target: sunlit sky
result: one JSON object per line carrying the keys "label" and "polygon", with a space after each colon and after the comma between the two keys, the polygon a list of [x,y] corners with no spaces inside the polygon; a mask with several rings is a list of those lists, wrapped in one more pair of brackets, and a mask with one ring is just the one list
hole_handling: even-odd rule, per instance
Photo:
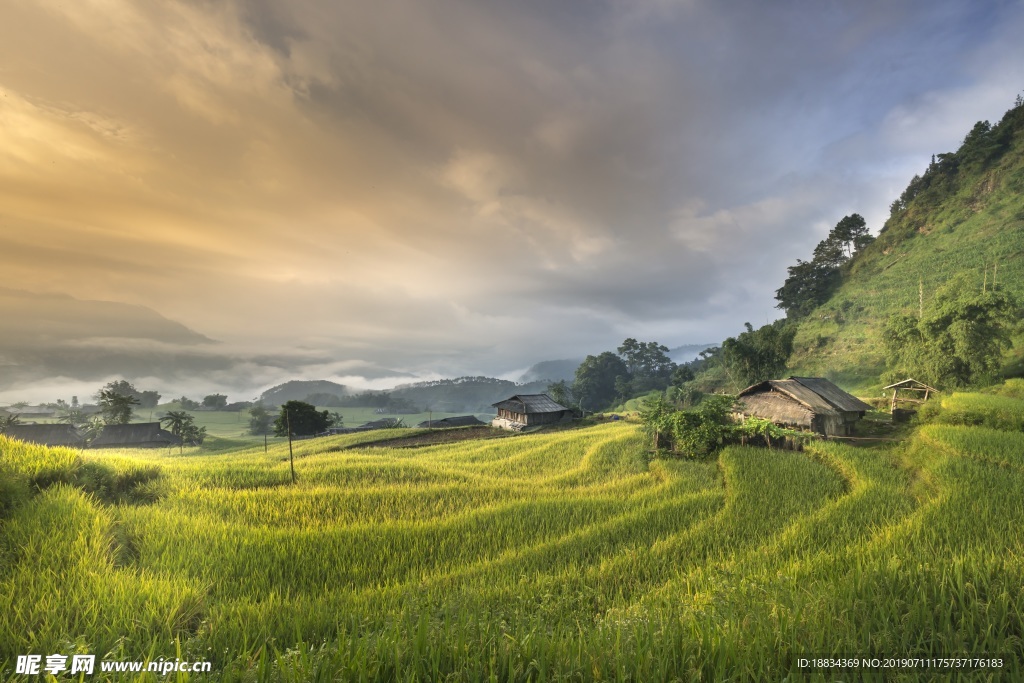
{"label": "sunlit sky", "polygon": [[513,377],[538,360],[579,357],[613,348],[627,336],[674,345],[715,341],[778,317],[773,296],[790,266],[846,214],[859,211],[877,233],[892,201],[934,153],[954,150],[976,119],[998,120],[1024,86],[1024,2],[788,2],[685,0],[471,2],[445,0],[184,2],[101,0],[6,0],[0,10],[0,400],[55,400],[122,375],[165,393],[222,390],[238,400],[288,378],[327,378],[358,386],[385,386],[414,378],[480,374]]}

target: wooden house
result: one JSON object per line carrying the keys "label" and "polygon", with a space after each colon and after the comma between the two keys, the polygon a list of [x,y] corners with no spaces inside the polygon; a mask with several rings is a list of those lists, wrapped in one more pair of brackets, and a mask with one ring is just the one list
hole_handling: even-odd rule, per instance
{"label": "wooden house", "polygon": [[872,407],[844,391],[825,378],[791,377],[783,380],[768,380],[754,385],[742,391],[737,397],[742,417],[752,416],[769,420],[781,426],[810,431],[829,436],[847,436],[851,434],[853,426]]}
{"label": "wooden house", "polygon": [[556,402],[546,394],[527,394],[514,396],[492,405],[497,409],[497,416],[492,422],[492,426],[514,430],[520,430],[528,427],[558,423],[572,418],[572,411]]}
{"label": "wooden house", "polygon": [[65,446],[79,448],[84,446],[84,438],[75,427],[69,424],[16,424],[6,428],[6,436],[26,442],[49,446]]}
{"label": "wooden house", "polygon": [[93,448],[159,448],[182,445],[181,438],[162,428],[159,422],[150,423],[118,424],[104,426],[100,433],[89,445]]}

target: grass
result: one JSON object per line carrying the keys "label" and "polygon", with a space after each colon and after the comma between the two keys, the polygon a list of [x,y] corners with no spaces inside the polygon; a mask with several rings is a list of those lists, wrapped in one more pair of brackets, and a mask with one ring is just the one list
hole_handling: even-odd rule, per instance
{"label": "grass", "polygon": [[[286,446],[231,442],[220,450],[75,452],[0,442],[0,664],[10,676],[17,654],[90,653],[133,659],[165,657],[213,661],[216,680],[263,681],[322,680],[541,681],[574,680],[834,680],[851,672],[799,670],[797,660],[808,655],[941,656],[972,654],[1003,657],[1005,668],[964,674],[982,681],[1021,675],[1024,562],[1024,432],[948,422],[949,415],[994,407],[1014,416],[1024,401],[992,393],[950,396],[933,423],[922,426],[903,444],[859,448],[820,442],[801,452],[728,447],[713,461],[648,460],[638,425],[620,421],[574,430],[411,449],[359,448],[367,433],[297,442],[298,484],[291,485]],[[935,674],[904,669],[877,679],[930,680]],[[97,487],[91,467],[106,472],[118,486]]]}

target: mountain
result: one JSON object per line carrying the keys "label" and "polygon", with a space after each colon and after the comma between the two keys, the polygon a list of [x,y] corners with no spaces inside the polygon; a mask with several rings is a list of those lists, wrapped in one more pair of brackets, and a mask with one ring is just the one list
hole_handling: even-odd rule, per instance
{"label": "mountain", "polygon": [[564,359],[560,360],[551,360],[538,362],[532,366],[520,377],[519,382],[526,383],[543,381],[554,382],[565,380],[571,383],[575,378],[575,372],[584,359]]}
{"label": "mountain", "polygon": [[507,380],[484,377],[462,377],[460,378],[421,382],[398,386],[390,392],[393,397],[406,399],[423,410],[432,410],[436,412],[477,412],[482,413],[493,412],[492,404],[515,394],[545,393],[548,384],[548,380],[520,384]]}
{"label": "mountain", "polygon": [[674,362],[678,364],[686,363],[695,360],[703,350],[713,347],[719,346],[721,342],[714,342],[712,343],[683,345],[670,349],[667,355]]}
{"label": "mountain", "polygon": [[[316,394],[331,396],[339,399],[348,393],[347,388],[343,385],[327,380],[292,380],[268,389],[261,394],[260,399],[266,406],[279,406],[290,400],[305,401],[307,397]],[[318,400],[317,405],[327,405],[323,400]]]}
{"label": "mountain", "polygon": [[[799,322],[789,366],[793,374],[827,376],[849,388],[867,391],[879,388],[886,361],[881,333],[888,316],[896,312],[917,313],[919,305],[954,275],[969,273],[979,289],[995,281],[1017,296],[1024,295],[1024,106],[1020,99],[995,127],[979,121],[956,152],[936,155],[923,176],[915,177],[891,208],[891,214],[876,240],[848,264],[841,284],[830,298]],[[1019,360],[1022,344],[1018,343],[1014,352]]]}

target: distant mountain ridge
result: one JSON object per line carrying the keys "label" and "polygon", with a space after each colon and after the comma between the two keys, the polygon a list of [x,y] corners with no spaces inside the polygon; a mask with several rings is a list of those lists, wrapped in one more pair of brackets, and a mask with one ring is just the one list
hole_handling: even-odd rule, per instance
{"label": "distant mountain ridge", "polygon": [[317,394],[334,396],[340,399],[348,393],[348,389],[343,385],[327,380],[292,380],[268,389],[261,394],[260,399],[266,406],[278,406],[292,400],[303,401],[309,396]]}

